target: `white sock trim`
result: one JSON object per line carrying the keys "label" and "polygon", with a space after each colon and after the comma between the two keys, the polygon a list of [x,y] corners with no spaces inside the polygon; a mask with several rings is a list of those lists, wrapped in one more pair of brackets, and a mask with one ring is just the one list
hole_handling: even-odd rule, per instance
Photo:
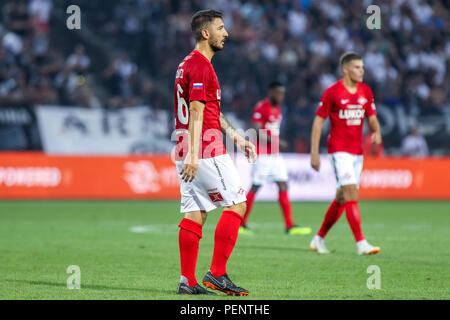
{"label": "white sock trim", "polygon": [[188,285],[189,285],[188,279],[184,276],[182,274],[180,277],[180,283],[182,283]]}

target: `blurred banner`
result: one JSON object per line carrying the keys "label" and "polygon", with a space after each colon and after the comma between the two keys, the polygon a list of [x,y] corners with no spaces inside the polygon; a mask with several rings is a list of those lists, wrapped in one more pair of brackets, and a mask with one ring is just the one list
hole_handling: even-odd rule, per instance
{"label": "blurred banner", "polygon": [[[365,157],[364,162],[364,167],[361,175],[359,195],[361,199],[450,199],[450,158],[429,158],[423,159],[401,158],[373,158]],[[310,155],[302,154],[283,154],[288,169],[289,181],[289,193],[292,201],[305,201],[330,200],[334,198],[336,190],[336,181],[331,164],[327,156],[321,156],[321,163],[320,174],[310,168]],[[237,162],[245,188],[251,187],[251,166],[244,157],[238,156]],[[278,200],[278,190],[275,184],[261,186],[256,198],[260,200]]]}
{"label": "blurred banner", "polygon": [[[288,171],[289,181],[289,191],[290,199],[294,201],[310,200],[315,201],[328,200],[334,197],[336,190],[336,185],[333,168],[326,155],[321,156],[321,167],[320,172],[314,171],[310,166],[310,160],[309,155],[303,154],[282,154]],[[251,186],[251,176],[252,164],[249,163],[244,156],[238,154],[235,161],[241,177],[244,188],[249,190]],[[264,184],[259,190],[256,196],[256,200],[278,200],[278,187],[274,184]]]}
{"label": "blurred banner", "polygon": [[77,107],[45,106],[38,106],[36,110],[44,151],[51,154],[120,155],[150,153],[169,153],[173,144],[166,138],[169,134],[169,117],[167,111],[156,111],[144,106],[113,110],[101,109],[88,109]]}
{"label": "blurred banner", "polygon": [[179,194],[179,181],[175,167],[168,156],[141,157],[137,156],[123,157],[88,157],[66,156],[50,156],[42,154],[22,153],[0,153],[0,198],[7,199],[140,199],[177,199]]}
{"label": "blurred banner", "polygon": [[[123,157],[103,156],[99,157],[73,156],[53,156],[40,153],[0,153],[0,198],[5,199],[179,199],[179,179],[174,165],[169,156],[133,156]],[[360,198],[365,199],[450,199],[450,158],[434,159],[428,158],[419,160],[399,158],[366,158],[360,184]],[[321,170],[318,174],[309,167],[309,155],[297,154],[283,154],[289,173],[290,196],[293,201],[307,201],[330,200],[334,197],[336,185],[334,175],[327,156],[321,156]],[[242,178],[244,188],[250,188],[251,165],[240,154],[235,161]],[[264,185],[258,193],[256,199],[269,201],[277,200],[278,194],[276,185]]]}

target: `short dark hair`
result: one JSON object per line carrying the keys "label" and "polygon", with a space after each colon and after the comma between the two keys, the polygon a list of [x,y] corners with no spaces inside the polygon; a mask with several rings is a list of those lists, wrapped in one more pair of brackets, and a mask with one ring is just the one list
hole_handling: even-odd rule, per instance
{"label": "short dark hair", "polygon": [[284,86],[281,82],[277,81],[272,81],[268,86],[268,90],[269,90],[279,87],[284,87]]}
{"label": "short dark hair", "polygon": [[348,63],[354,60],[362,60],[362,57],[356,53],[352,52],[347,52],[343,54],[342,54],[339,60],[340,66],[342,67]]}
{"label": "short dark hair", "polygon": [[192,16],[191,23],[191,27],[192,33],[196,41],[200,41],[202,38],[202,30],[208,26],[208,24],[212,22],[215,18],[219,18],[222,19],[224,15],[220,12],[215,10],[209,9],[205,9],[207,10],[202,10],[197,12]]}

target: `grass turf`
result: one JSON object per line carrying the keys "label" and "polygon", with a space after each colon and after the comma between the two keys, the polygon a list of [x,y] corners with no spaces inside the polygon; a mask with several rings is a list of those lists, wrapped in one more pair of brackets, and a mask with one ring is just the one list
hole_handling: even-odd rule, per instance
{"label": "grass turf", "polygon": [[[313,235],[289,237],[285,234],[278,203],[256,203],[249,222],[256,235],[240,237],[228,264],[228,273],[234,282],[250,291],[249,297],[229,297],[219,292],[217,297],[181,296],[174,294],[179,278],[178,223],[181,218],[178,202],[85,201],[25,202],[3,201],[0,205],[0,299],[268,299],[450,299],[450,234],[449,230],[450,202],[411,202],[381,201],[360,203],[363,231],[370,243],[381,247],[381,253],[373,256],[358,256],[353,238],[344,214],[327,236],[327,246],[334,253],[323,256],[309,252],[308,245]],[[221,211],[211,212],[203,231],[197,267],[197,277],[200,282],[209,267],[213,249],[214,229]],[[321,224],[328,203],[293,203],[295,223],[311,226],[315,233]],[[66,284],[69,275],[65,272],[69,265],[78,265],[81,270],[81,290],[68,290]],[[381,271],[381,290],[369,290],[366,285],[369,265],[378,265]]]}

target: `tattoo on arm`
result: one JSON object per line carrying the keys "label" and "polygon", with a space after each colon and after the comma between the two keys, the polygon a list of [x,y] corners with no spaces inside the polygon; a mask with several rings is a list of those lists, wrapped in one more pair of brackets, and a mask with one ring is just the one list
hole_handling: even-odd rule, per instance
{"label": "tattoo on arm", "polygon": [[220,120],[222,132],[224,134],[226,134],[233,138],[234,138],[237,133],[237,132],[229,123],[223,114],[224,113],[220,113]]}

